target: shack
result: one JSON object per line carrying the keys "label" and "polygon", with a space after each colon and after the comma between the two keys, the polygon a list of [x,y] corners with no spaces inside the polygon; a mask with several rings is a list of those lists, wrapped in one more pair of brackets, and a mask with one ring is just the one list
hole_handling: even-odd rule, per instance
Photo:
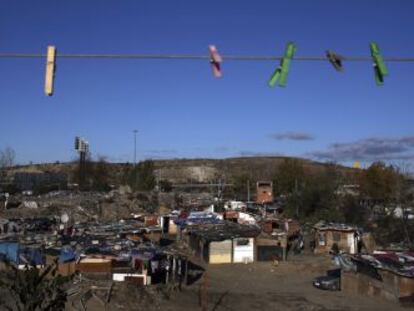
{"label": "shack", "polygon": [[260,227],[253,225],[242,225],[232,222],[223,222],[218,224],[205,224],[188,226],[184,230],[183,235],[184,239],[195,255],[206,262],[211,264],[228,263],[242,263],[253,262],[255,259],[255,238],[260,234]]}
{"label": "shack", "polygon": [[352,254],[356,254],[358,251],[358,231],[356,227],[354,227],[342,224],[331,223],[327,224],[323,223],[319,223],[314,226],[314,239],[315,243],[314,254],[325,254],[330,252],[335,243],[337,245],[339,250]]}
{"label": "shack", "polygon": [[164,215],[160,216],[160,225],[162,229],[162,233],[165,234],[172,235],[176,235],[177,233],[177,226],[174,222],[178,219],[178,215],[170,214],[168,215]]}
{"label": "shack", "polygon": [[268,234],[263,231],[256,239],[256,261],[263,261],[286,260],[287,246],[287,236],[286,232],[280,231],[278,232],[272,232],[272,234]]}
{"label": "shack", "polygon": [[397,302],[403,301],[405,299],[411,299],[414,295],[414,253],[406,252],[396,253],[398,252],[383,252],[375,253],[371,255],[360,255],[351,257],[354,267],[351,271],[343,271],[341,277],[341,290],[349,294],[369,296]]}
{"label": "shack", "polygon": [[303,250],[303,238],[300,224],[297,220],[286,218],[270,216],[267,216],[259,223],[263,231],[257,239],[257,261],[286,260],[288,251],[298,254]]}
{"label": "shack", "polygon": [[267,216],[260,222],[262,229],[265,233],[272,234],[273,232],[277,233],[281,231],[281,230],[285,232],[286,232],[288,237],[296,235],[300,233],[301,232],[301,228],[300,224],[297,220],[286,218],[281,218],[277,217]]}

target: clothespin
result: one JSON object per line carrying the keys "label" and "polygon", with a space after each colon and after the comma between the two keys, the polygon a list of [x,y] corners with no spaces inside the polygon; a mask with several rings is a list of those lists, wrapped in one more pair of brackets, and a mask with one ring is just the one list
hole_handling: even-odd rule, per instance
{"label": "clothespin", "polygon": [[342,56],[337,54],[330,50],[327,50],[326,52],[326,56],[330,62],[334,67],[337,71],[343,71],[343,63],[342,65],[343,58]]}
{"label": "clothespin", "polygon": [[290,63],[290,62],[294,55],[296,51],[296,48],[293,42],[288,42],[286,46],[285,53],[283,57],[280,62],[280,66],[274,71],[271,77],[268,82],[269,86],[273,87],[278,81],[278,85],[282,87],[286,86],[287,76],[289,71]]}
{"label": "clothespin", "polygon": [[378,86],[383,85],[384,79],[384,77],[388,75],[388,70],[386,66],[383,58],[381,54],[380,55],[380,50],[377,44],[371,41],[370,45],[371,55],[373,59],[373,61],[375,76],[376,83]]}
{"label": "clothespin", "polygon": [[56,64],[56,47],[54,46],[48,46],[47,53],[46,67],[45,84],[45,94],[50,97],[53,93],[54,76],[55,72]]}
{"label": "clothespin", "polygon": [[209,45],[208,50],[209,48],[210,60],[210,64],[211,64],[214,76],[218,78],[222,76],[221,68],[222,58],[218,52],[217,48],[213,45]]}

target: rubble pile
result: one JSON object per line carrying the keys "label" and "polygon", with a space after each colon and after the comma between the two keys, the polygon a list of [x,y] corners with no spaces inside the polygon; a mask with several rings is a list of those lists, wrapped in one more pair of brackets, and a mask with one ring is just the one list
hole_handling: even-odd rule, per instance
{"label": "rubble pile", "polygon": [[103,221],[130,217],[132,213],[141,213],[145,211],[147,207],[153,205],[156,200],[151,195],[135,193],[128,191],[113,190],[107,193],[97,192],[85,192],[57,191],[37,196],[29,196],[21,194],[17,194],[10,197],[5,205],[7,207],[3,211],[3,217],[10,218],[19,218],[42,217],[59,216],[65,213],[69,215],[70,219],[74,222],[88,220],[92,221],[99,219]]}

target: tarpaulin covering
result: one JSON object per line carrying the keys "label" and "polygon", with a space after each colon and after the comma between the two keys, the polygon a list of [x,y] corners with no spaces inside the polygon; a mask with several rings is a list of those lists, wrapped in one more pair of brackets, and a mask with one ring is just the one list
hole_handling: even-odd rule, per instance
{"label": "tarpaulin covering", "polygon": [[180,218],[174,221],[176,225],[181,226],[179,227],[184,227],[188,225],[201,224],[218,224],[223,222],[218,216],[217,214],[204,212],[191,212],[187,218]]}
{"label": "tarpaulin covering", "polygon": [[45,259],[41,251],[41,250],[33,248],[24,248],[19,250],[19,264],[28,265],[41,265],[45,264]]}
{"label": "tarpaulin covering", "polygon": [[8,242],[4,243],[0,243],[0,255],[5,259],[12,262],[17,263],[18,263],[19,245],[19,243],[15,242]]}
{"label": "tarpaulin covering", "polygon": [[156,254],[156,250],[146,249],[140,250],[136,249],[132,249],[130,254],[132,258],[136,259],[145,260],[150,260],[154,258]]}
{"label": "tarpaulin covering", "polygon": [[63,247],[61,250],[59,257],[59,263],[63,263],[67,262],[74,261],[77,259],[77,255],[71,247]]}
{"label": "tarpaulin covering", "polygon": [[411,257],[405,253],[393,252],[383,252],[379,251],[374,253],[373,255],[360,255],[357,259],[371,265],[376,268],[386,270],[394,273],[398,275],[410,278],[414,278],[414,262],[410,259]]}
{"label": "tarpaulin covering", "polygon": [[357,268],[357,266],[348,255],[344,254],[339,254],[334,257],[334,258],[336,265],[341,267],[344,271],[352,271],[356,272]]}

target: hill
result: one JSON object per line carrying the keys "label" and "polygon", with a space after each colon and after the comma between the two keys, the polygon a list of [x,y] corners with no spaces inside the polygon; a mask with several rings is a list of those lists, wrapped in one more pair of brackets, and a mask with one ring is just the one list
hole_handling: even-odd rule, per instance
{"label": "hill", "polygon": [[[244,175],[249,177],[253,181],[274,179],[281,163],[287,159],[295,159],[301,163],[307,173],[317,172],[321,170],[329,164],[299,158],[281,157],[240,157],[238,158],[214,159],[182,159],[154,160],[155,176],[160,180],[168,180],[174,184],[189,183],[205,183],[216,182],[220,180],[223,182],[229,182],[236,177]],[[62,172],[71,176],[76,165],[72,162],[68,163],[58,163],[36,164],[21,166],[17,166],[10,170],[9,175],[18,172]],[[113,183],[119,183],[120,178],[127,169],[132,167],[132,164],[124,163],[107,163],[108,167]],[[344,174],[351,174],[355,170],[348,167],[337,165],[339,171]]]}

